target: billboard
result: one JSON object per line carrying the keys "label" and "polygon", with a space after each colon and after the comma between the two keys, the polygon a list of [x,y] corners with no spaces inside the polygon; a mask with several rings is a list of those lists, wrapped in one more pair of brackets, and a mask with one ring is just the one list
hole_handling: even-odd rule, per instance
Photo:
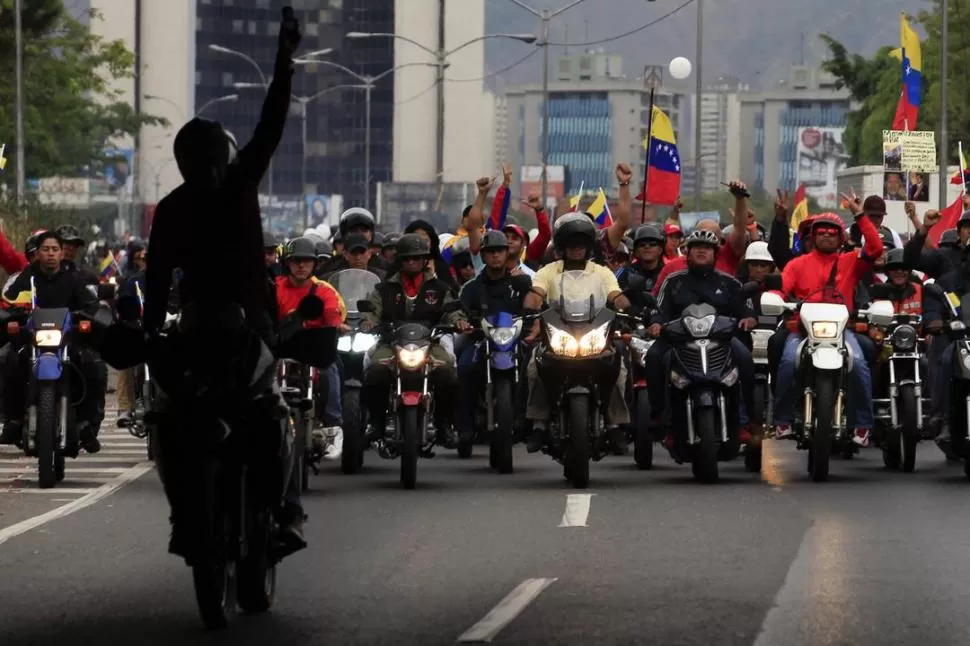
{"label": "billboard", "polygon": [[820,207],[834,209],[838,207],[837,174],[847,166],[849,157],[843,144],[844,128],[838,127],[827,127],[823,128],[807,127],[798,129],[797,166],[796,185],[805,184],[807,195],[815,199]]}
{"label": "billboard", "polygon": [[[548,193],[546,197],[547,207],[554,208],[558,200],[565,197],[565,179],[566,171],[564,166],[558,166],[548,165],[547,170],[547,177]],[[521,188],[521,196],[524,200],[533,192],[540,193],[542,184],[542,165],[522,166],[520,178]]]}

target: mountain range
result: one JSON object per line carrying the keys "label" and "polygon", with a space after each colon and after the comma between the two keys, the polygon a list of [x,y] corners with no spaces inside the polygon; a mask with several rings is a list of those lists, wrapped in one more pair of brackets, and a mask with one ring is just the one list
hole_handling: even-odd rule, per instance
{"label": "mountain range", "polygon": [[[827,57],[827,49],[817,35],[824,32],[846,45],[849,51],[869,55],[884,45],[899,46],[899,11],[916,14],[932,4],[924,0],[703,0],[703,79],[711,82],[720,75],[734,76],[755,88],[765,88],[787,77],[791,64],[817,65]],[[586,0],[550,21],[550,61],[567,51],[560,43],[572,43],[569,53],[598,48],[623,55],[623,73],[630,78],[641,77],[644,65],[665,65],[675,56],[684,56],[694,62],[698,0]],[[534,56],[510,70],[495,75],[529,53],[525,46],[495,39],[486,43],[487,86],[498,91],[503,84],[537,82],[541,77],[541,56]],[[541,33],[540,20],[509,0],[486,0],[486,33]],[[555,9],[570,3],[566,0],[523,0],[537,9]],[[632,35],[616,37],[663,17],[666,13],[672,15]],[[584,47],[583,42],[606,41]]]}

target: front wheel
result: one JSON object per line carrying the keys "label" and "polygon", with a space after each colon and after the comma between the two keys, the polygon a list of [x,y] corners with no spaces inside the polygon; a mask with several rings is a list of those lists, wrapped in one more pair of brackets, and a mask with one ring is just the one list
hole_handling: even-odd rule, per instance
{"label": "front wheel", "polygon": [[496,427],[490,430],[491,434],[490,441],[490,462],[494,460],[493,466],[502,474],[513,473],[514,398],[513,382],[509,379],[500,379],[494,383],[495,394],[494,401]]}
{"label": "front wheel", "polygon": [[827,480],[829,471],[831,452],[833,441],[833,422],[835,410],[836,392],[835,377],[830,374],[818,373],[815,379],[815,422],[812,432],[812,446],[810,456],[810,471],[813,481],[819,482]]}
{"label": "front wheel", "polygon": [[696,409],[694,413],[694,424],[695,434],[699,441],[692,448],[692,469],[695,476],[700,481],[711,484],[719,482],[719,471],[717,459],[719,444],[716,438],[720,435],[718,430],[716,410],[712,407]]}
{"label": "front wheel", "polygon": [[634,446],[634,455],[636,466],[641,470],[650,470],[653,465],[653,436],[649,427],[651,415],[651,409],[647,389],[640,389],[636,396],[636,434]]}
{"label": "front wheel", "polygon": [[57,467],[58,458],[57,437],[57,425],[58,425],[56,384],[48,382],[38,384],[36,415],[35,445],[38,459],[38,483],[40,488],[53,488],[58,480]]}
{"label": "front wheel", "polygon": [[917,397],[915,393],[915,385],[907,384],[900,387],[899,392],[899,419],[901,426],[902,454],[901,464],[903,472],[912,473],[915,469],[917,446],[921,434],[919,420],[917,412]]}
{"label": "front wheel", "polygon": [[275,599],[276,583],[276,566],[271,557],[273,526],[272,514],[267,509],[257,512],[247,511],[247,549],[245,558],[239,564],[237,582],[237,596],[239,607],[245,612],[251,614],[266,612],[272,605]]}
{"label": "front wheel", "polygon": [[400,469],[400,480],[404,489],[414,489],[416,485],[416,478],[417,464],[420,446],[418,424],[419,410],[414,405],[400,408],[399,417],[401,444],[400,458],[401,462]]}
{"label": "front wheel", "polygon": [[569,446],[565,458],[564,466],[566,475],[575,489],[584,489],[589,486],[590,476],[590,451],[589,430],[590,426],[589,401],[588,396],[581,395],[569,397],[567,422]]}
{"label": "front wheel", "polygon": [[359,473],[363,465],[365,444],[363,417],[360,398],[360,391],[356,389],[346,389],[342,396],[342,422],[344,439],[343,450],[341,457],[341,472],[349,475]]}
{"label": "front wheel", "polygon": [[203,534],[204,555],[193,563],[192,570],[196,601],[204,624],[208,630],[223,630],[236,612],[236,564],[229,552],[229,540],[232,524],[226,510],[225,500],[220,489],[219,466],[210,463],[205,469],[204,488],[205,530]]}

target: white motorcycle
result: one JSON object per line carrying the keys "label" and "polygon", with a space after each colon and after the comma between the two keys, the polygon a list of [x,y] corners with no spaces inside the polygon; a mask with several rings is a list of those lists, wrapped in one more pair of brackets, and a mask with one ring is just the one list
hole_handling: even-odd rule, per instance
{"label": "white motorcycle", "polygon": [[[808,470],[815,482],[827,480],[833,443],[845,440],[844,406],[846,375],[852,367],[853,358],[846,345],[844,337],[849,316],[849,309],[844,304],[812,303],[788,303],[774,292],[764,292],[761,297],[762,314],[769,316],[780,316],[787,312],[798,313],[800,331],[804,333],[805,338],[799,345],[796,356],[796,377],[794,387],[803,393],[799,448],[809,448]],[[859,316],[865,316],[868,312],[860,311]]]}

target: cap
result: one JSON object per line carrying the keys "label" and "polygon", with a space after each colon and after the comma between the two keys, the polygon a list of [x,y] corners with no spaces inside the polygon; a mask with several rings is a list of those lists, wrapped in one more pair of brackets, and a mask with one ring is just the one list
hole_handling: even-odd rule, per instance
{"label": "cap", "polygon": [[359,251],[367,251],[370,247],[370,242],[367,237],[361,234],[349,234],[343,241],[345,249],[350,252]]}
{"label": "cap", "polygon": [[665,235],[670,236],[683,236],[682,229],[678,225],[670,224],[665,224],[664,229]]}
{"label": "cap", "polygon": [[876,216],[885,216],[887,212],[886,204],[884,199],[877,195],[873,195],[866,198],[863,204],[863,212],[865,215]]}

